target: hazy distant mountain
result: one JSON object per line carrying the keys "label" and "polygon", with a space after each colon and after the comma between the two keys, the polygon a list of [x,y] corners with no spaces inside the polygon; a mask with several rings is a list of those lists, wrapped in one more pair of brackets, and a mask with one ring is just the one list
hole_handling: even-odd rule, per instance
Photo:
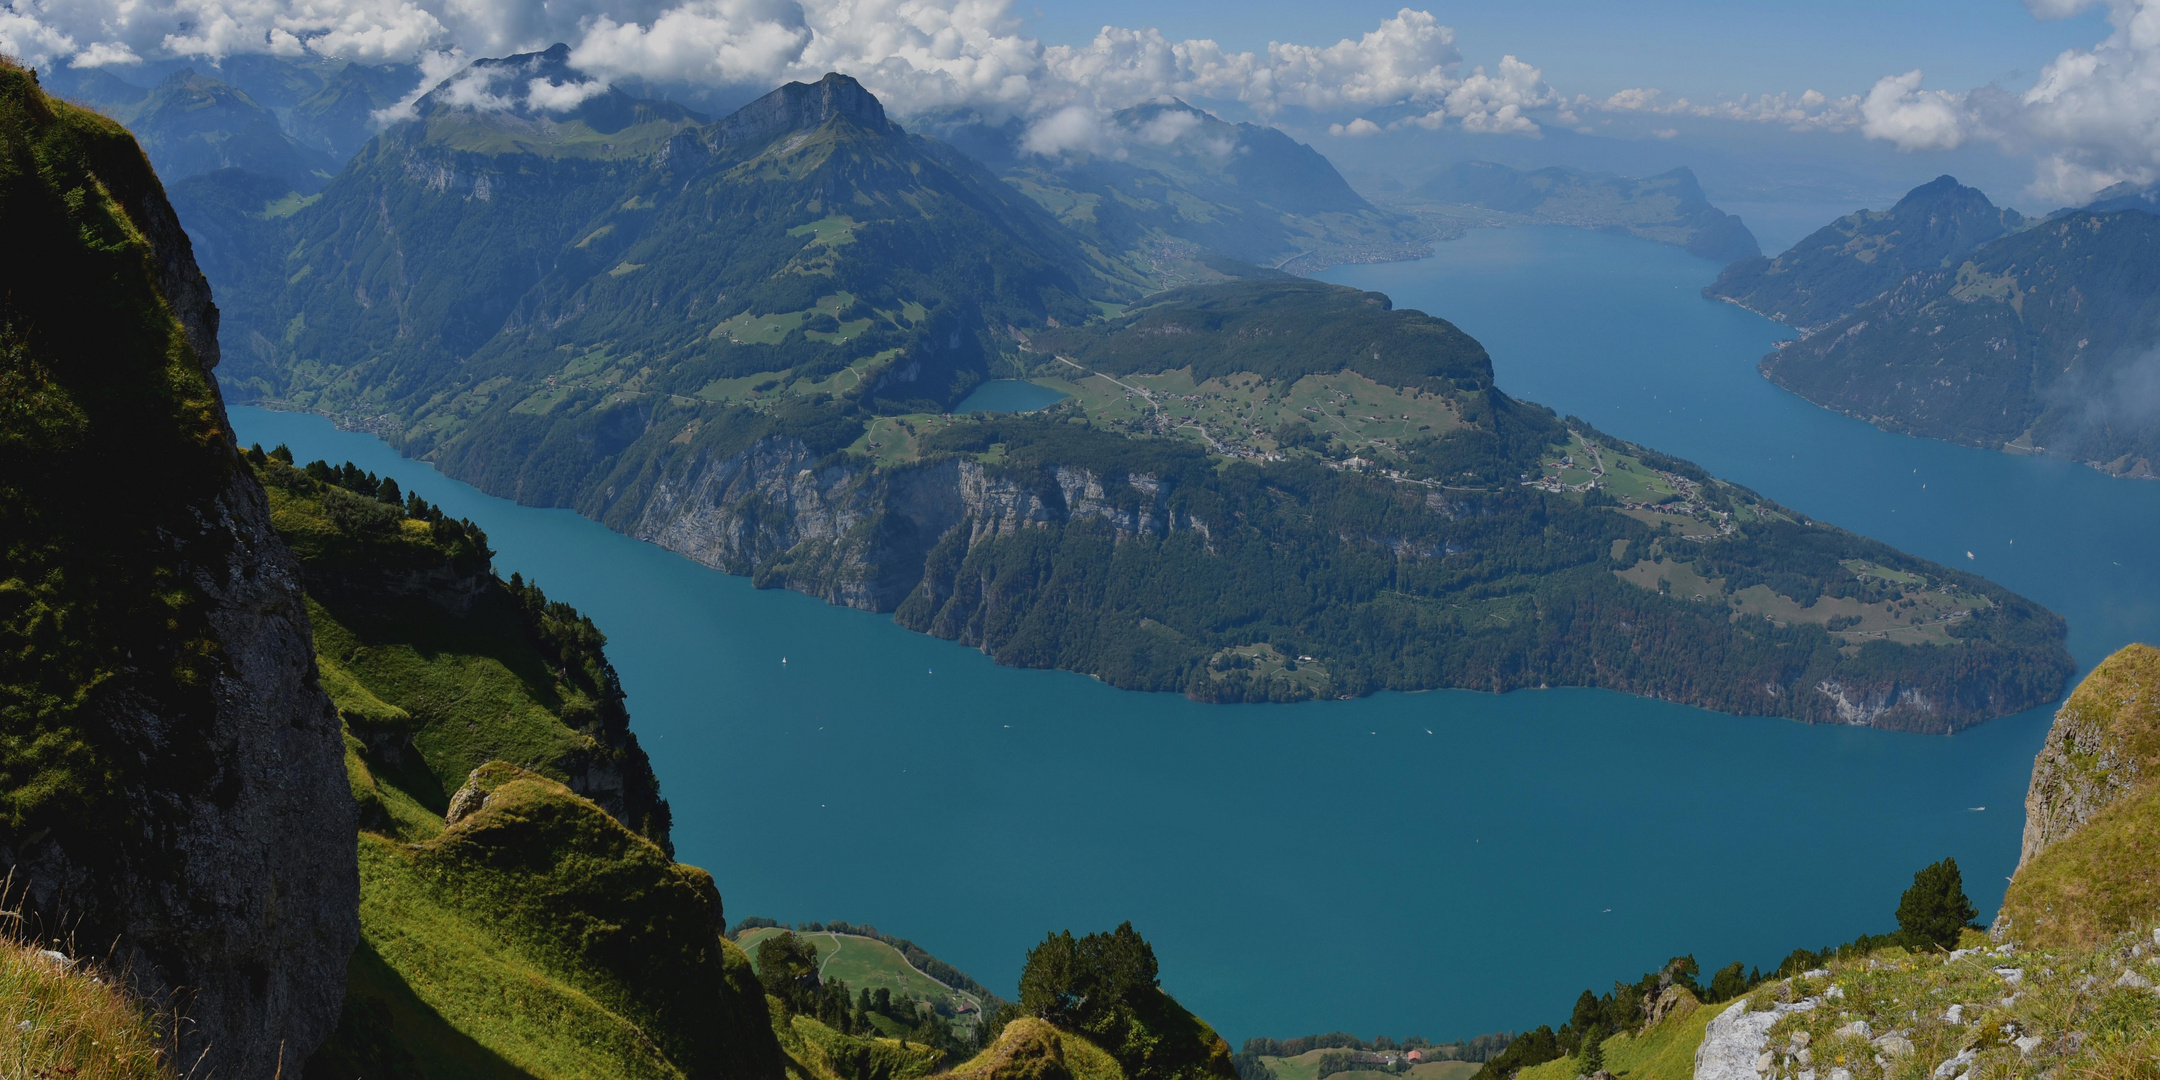
{"label": "hazy distant mountain", "polygon": [[237,169],[276,179],[292,189],[315,190],[342,162],[324,150],[301,146],[285,134],[275,114],[238,86],[184,67],[147,90],[101,72],[66,84],[65,96],[96,106],[119,120],[133,132],[165,183],[220,170]]}
{"label": "hazy distant mountain", "polygon": [[331,154],[340,164],[350,159],[381,127],[374,114],[394,104],[415,87],[420,77],[418,70],[410,65],[374,65],[350,64],[331,76],[321,87],[295,103],[286,114],[286,131],[296,142]]}
{"label": "hazy distant mountain", "polygon": [[1470,206],[1524,216],[1535,222],[1567,225],[1624,233],[1679,246],[1695,255],[1727,262],[1759,255],[1759,244],[1740,219],[1711,206],[1692,172],[1682,167],[1653,177],[1631,178],[1596,175],[1556,166],[1525,172],[1482,160],[1461,163],[1431,178],[1415,190],[1413,198],[1434,204]]}
{"label": "hazy distant mountain", "polygon": [[1914,273],[1939,269],[1948,262],[2027,223],[2016,210],[1995,207],[1982,192],[1944,176],[1912,190],[1888,211],[1860,211],[1825,226],[1774,259],[1756,257],[1733,264],[1706,290],[1704,295],[1727,300],[1807,332],[1828,324]]}
{"label": "hazy distant mountain", "polygon": [[2083,207],[2059,209],[2050,217],[2060,217],[2079,212],[2096,213],[2130,209],[2143,210],[2149,213],[2160,213],[2160,184],[2139,185],[2128,182],[2123,182],[2104,189]]}
{"label": "hazy distant mountain", "polygon": [[1889,428],[1973,445],[2062,455],[2120,475],[2153,476],[2160,453],[2160,217],[2138,210],[2077,211],[1998,239],[1906,278],[1859,308],[1763,360],[1765,375],[1811,400]]}
{"label": "hazy distant mountain", "polygon": [[1038,154],[1025,149],[1026,128],[1016,119],[993,126],[966,112],[923,117],[922,129],[982,160],[1051,213],[1101,247],[1149,269],[1163,283],[1249,273],[1220,263],[1210,267],[1211,255],[1267,267],[1294,265],[1312,269],[1334,262],[1421,254],[1424,231],[1402,214],[1376,208],[1349,186],[1325,157],[1281,131],[1249,123],[1230,123],[1179,101],[1128,108],[1112,116],[1101,143],[1088,150]]}

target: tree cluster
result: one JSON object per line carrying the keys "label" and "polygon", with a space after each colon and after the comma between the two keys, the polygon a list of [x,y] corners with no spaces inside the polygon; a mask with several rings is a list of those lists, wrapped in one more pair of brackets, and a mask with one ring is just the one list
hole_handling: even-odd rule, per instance
{"label": "tree cluster", "polygon": [[763,990],[789,1013],[809,1016],[842,1034],[860,1036],[892,1035],[943,1051],[948,1058],[980,1049],[976,1039],[964,1039],[953,1032],[951,1008],[947,1003],[918,1000],[910,996],[895,997],[888,988],[864,988],[852,996],[845,980],[821,978],[819,956],[815,943],[788,930],[760,940],[756,953],[758,974]]}
{"label": "tree cluster", "polygon": [[1020,982],[1019,1012],[1083,1035],[1114,1056],[1129,1080],[1195,1080],[1228,1072],[1228,1061],[1214,1058],[1219,1040],[1206,1038],[1204,1026],[1159,989],[1157,963],[1151,947],[1127,922],[1112,931],[1075,938],[1069,931],[1051,934],[1028,954]]}

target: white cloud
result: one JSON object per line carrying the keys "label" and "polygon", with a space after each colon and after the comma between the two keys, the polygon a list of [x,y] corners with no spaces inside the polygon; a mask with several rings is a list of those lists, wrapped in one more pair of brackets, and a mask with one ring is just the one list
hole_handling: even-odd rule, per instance
{"label": "white cloud", "polygon": [[1362,137],[1380,134],[1383,130],[1381,126],[1363,117],[1354,119],[1347,125],[1339,123],[1331,124],[1328,130],[1331,135],[1341,137]]}
{"label": "white cloud", "polygon": [[1103,120],[1095,111],[1084,106],[1073,105],[1042,117],[1029,126],[1022,140],[1022,147],[1026,152],[1048,156],[1056,156],[1068,153],[1102,153],[1114,149],[1115,143]]}
{"label": "white cloud", "polygon": [[1162,112],[1138,128],[1136,135],[1141,141],[1155,146],[1167,146],[1178,142],[1188,136],[1202,125],[1204,119],[1198,114],[1187,110],[1171,109]]}
{"label": "white cloud", "polygon": [[455,74],[466,65],[469,59],[457,50],[424,52],[417,58],[422,77],[417,85],[395,104],[373,112],[370,117],[376,124],[386,126],[401,120],[413,118],[416,102],[430,90]]}
{"label": "white cloud", "polygon": [[1695,103],[1684,97],[1667,102],[1657,88],[1628,88],[1597,101],[1581,95],[1568,104],[1570,110],[1669,116],[1684,116],[1781,125],[1796,131],[1824,130],[1843,131],[1859,125],[1862,97],[1853,95],[1832,99],[1812,88],[1796,96],[1787,94],[1744,95],[1708,103]]}
{"label": "white cloud", "polygon": [[[2035,151],[2039,159],[2033,195],[2077,204],[2101,188],[2125,180],[2149,183],[2160,177],[2160,0],[2112,0],[2107,5],[2111,35],[2090,50],[2067,50],[2046,66],[2032,88],[2013,100],[1998,92],[1976,93],[1974,103],[1985,133],[2013,149]],[[2061,17],[2098,5],[2072,0],[2028,4],[2041,17]]]}
{"label": "white cloud", "polygon": [[573,51],[572,62],[583,70],[611,78],[636,75],[660,81],[724,84],[754,81],[784,69],[801,58],[812,37],[801,10],[791,3],[762,3],[755,0],[696,0],[661,13],[646,25],[633,21],[618,22],[606,12],[593,17]]}
{"label": "white cloud", "polygon": [[[167,0],[0,0],[0,47],[38,63],[74,58],[85,64],[177,55],[213,59],[248,53],[333,56],[373,62],[445,56],[500,56],[568,42],[576,68],[604,81],[626,78],[717,86],[764,86],[841,70],[859,78],[901,115],[953,104],[1027,118],[1044,131],[1038,144],[1077,147],[1088,142],[1068,108],[1092,109],[1098,129],[1113,110],[1172,97],[1237,102],[1265,118],[1295,107],[1333,113],[1411,104],[1426,127],[1451,122],[1473,131],[1535,133],[1526,111],[1557,101],[1536,68],[1511,56],[1464,76],[1454,31],[1427,12],[1404,7],[1368,32],[1329,44],[1273,43],[1258,51],[1234,51],[1206,39],[1174,40],[1154,29],[1106,27],[1084,45],[1046,46],[1029,36],[1008,0]],[[504,88],[464,88],[476,100],[511,97]]]}
{"label": "white cloud", "polygon": [[58,59],[69,58],[79,54],[80,47],[72,36],[40,19],[35,9],[19,10],[14,2],[0,8],[0,52],[16,57],[31,66],[46,66]]}
{"label": "white cloud", "polygon": [[608,84],[599,80],[553,83],[545,79],[535,78],[528,82],[526,104],[535,111],[567,112],[594,96],[607,90]]}
{"label": "white cloud", "polygon": [[1862,130],[1866,137],[1890,141],[1903,150],[1951,150],[1962,144],[1968,136],[1961,95],[1921,89],[1923,73],[1915,70],[1899,76],[1887,76],[1878,81],[1861,104]]}
{"label": "white cloud", "polygon": [[136,65],[142,63],[142,58],[126,45],[118,42],[96,42],[76,53],[69,61],[70,67],[89,68]]}

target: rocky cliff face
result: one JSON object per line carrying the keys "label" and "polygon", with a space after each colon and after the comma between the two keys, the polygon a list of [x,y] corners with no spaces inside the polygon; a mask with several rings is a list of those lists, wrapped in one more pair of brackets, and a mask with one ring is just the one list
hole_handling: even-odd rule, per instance
{"label": "rocky cliff face", "polygon": [[[338,721],[318,684],[296,562],[271,530],[264,492],[239,463],[208,369],[217,362],[216,307],[160,186],[132,140],[112,123],[45,98],[27,73],[0,62],[0,148],[16,178],[0,198],[0,233],[12,237],[0,271],[0,352],[12,410],[1,420],[0,579],[13,594],[0,621],[0,742],[9,812],[0,821],[0,857],[32,928],[90,951],[112,948],[146,990],[177,1008],[179,1055],[194,1075],[265,1079],[297,1064],[335,1024],[357,926],[354,821]],[[39,605],[65,613],[63,631],[39,622]]]}
{"label": "rocky cliff face", "polygon": [[930,551],[947,540],[961,545],[962,553],[994,537],[1080,520],[1099,519],[1113,526],[1119,540],[1186,530],[1208,536],[1208,523],[1165,506],[1159,485],[1144,475],[1125,481],[1146,497],[1135,506],[1110,500],[1102,478],[1083,468],[1059,467],[1041,485],[996,475],[977,462],[950,459],[914,468],[877,472],[837,464],[818,468],[809,447],[793,439],[766,439],[739,454],[693,464],[681,480],[658,482],[629,533],[731,574],[751,576],[761,587],[785,587],[866,611],[890,612],[919,591],[937,591],[923,570]]}
{"label": "rocky cliff face", "polygon": [[2073,834],[2147,779],[2160,775],[2160,650],[2133,643],[2106,660],[2083,681],[2061,709],[2036,760],[2026,803],[2027,817],[2020,862],[2021,869],[2050,846]]}
{"label": "rocky cliff face", "polygon": [[2146,933],[2160,918],[2160,654],[2160,650],[2134,643],[2102,662],[2077,688],[2059,712],[2033,768],[2021,860],[1991,931],[1995,937],[2038,948],[2094,948],[2126,932]]}

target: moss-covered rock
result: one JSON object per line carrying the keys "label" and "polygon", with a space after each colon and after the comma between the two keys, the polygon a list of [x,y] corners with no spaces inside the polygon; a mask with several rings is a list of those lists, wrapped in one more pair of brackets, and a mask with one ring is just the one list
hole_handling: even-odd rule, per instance
{"label": "moss-covered rock", "polygon": [[1124,1080],[1125,1075],[1114,1057],[1080,1035],[1062,1031],[1040,1019],[1025,1016],[1008,1023],[992,1046],[948,1074],[954,1080]]}
{"label": "moss-covered rock", "polygon": [[1995,925],[1995,934],[2035,947],[2090,947],[2122,933],[2160,925],[2160,650],[2132,643],[2104,661],[2082,681],[2059,712],[2036,761],[2028,797],[2023,854]]}
{"label": "moss-covered rock", "polygon": [[674,862],[657,846],[558,782],[498,761],[479,768],[451,801],[461,812],[432,838],[408,845],[370,834],[362,844],[364,940],[339,1033],[309,1065],[310,1076],[452,1077],[474,1075],[778,1078],[782,1067],[761,991],[745,955],[721,936],[722,902],[709,874]]}
{"label": "moss-covered rock", "polygon": [[217,363],[217,311],[163,190],[133,139],[113,121],[46,96],[31,73],[0,60],[0,405],[0,866],[24,892],[33,932],[112,944],[147,991],[187,987],[191,1023],[179,1030],[179,1053],[202,1075],[270,1078],[283,1058],[307,1053],[333,1026],[356,927],[353,821],[337,720],[317,683],[296,564],[272,530],[262,491],[239,463],[210,369]]}

